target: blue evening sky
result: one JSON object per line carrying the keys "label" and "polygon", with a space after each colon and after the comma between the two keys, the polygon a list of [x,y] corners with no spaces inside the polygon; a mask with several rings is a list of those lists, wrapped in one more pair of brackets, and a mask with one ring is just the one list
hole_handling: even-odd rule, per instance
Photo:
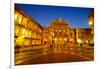
{"label": "blue evening sky", "polygon": [[93,8],[89,8],[77,7],[63,7],[65,6],[61,7],[59,6],[55,6],[41,5],[27,4],[15,4],[20,8],[30,16],[37,22],[44,27],[45,26],[47,26],[51,24],[51,22],[59,18],[64,19],[62,20],[68,21],[69,25],[74,28],[89,28],[90,27],[89,24],[89,20],[88,15],[91,10],[93,10]]}

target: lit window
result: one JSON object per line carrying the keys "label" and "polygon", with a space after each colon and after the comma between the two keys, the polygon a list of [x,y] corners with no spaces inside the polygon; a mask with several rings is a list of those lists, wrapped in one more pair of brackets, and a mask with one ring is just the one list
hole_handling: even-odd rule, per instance
{"label": "lit window", "polygon": [[27,27],[27,18],[24,17],[22,21],[22,25],[26,27]]}
{"label": "lit window", "polygon": [[22,29],[22,35],[24,38],[26,34],[26,30],[24,29]]}
{"label": "lit window", "polygon": [[29,31],[29,36],[28,34],[29,38],[31,38],[32,32],[33,31]]}
{"label": "lit window", "polygon": [[24,45],[26,46],[30,45],[30,40],[24,40]]}
{"label": "lit window", "polygon": [[51,34],[54,36],[54,33]]}
{"label": "lit window", "polygon": [[32,38],[36,38],[36,34],[35,31],[32,35]]}
{"label": "lit window", "polygon": [[59,30],[60,32],[62,31],[60,30]]}
{"label": "lit window", "polygon": [[54,40],[57,40],[57,38],[54,38]]}
{"label": "lit window", "polygon": [[27,21],[28,25],[28,28],[31,29],[31,25],[30,20]]}
{"label": "lit window", "polygon": [[26,31],[24,28],[21,28],[20,30],[20,34],[19,35],[23,37],[25,37],[26,33],[25,35]]}
{"label": "lit window", "polygon": [[20,29],[19,31],[20,28],[17,26],[15,26],[15,31],[14,31],[16,36],[20,35],[19,34]]}
{"label": "lit window", "polygon": [[66,31],[64,30],[63,30],[64,32]]}
{"label": "lit window", "polygon": [[16,40],[16,45],[23,45],[24,38],[22,37],[18,37]]}
{"label": "lit window", "polygon": [[15,21],[17,21],[18,14],[16,12],[15,14],[15,18],[14,16]]}
{"label": "lit window", "polygon": [[67,39],[68,38],[64,38],[65,42]]}
{"label": "lit window", "polygon": [[33,40],[32,43],[32,45],[36,44],[35,40]]}
{"label": "lit window", "polygon": [[39,30],[40,33],[43,31]]}
{"label": "lit window", "polygon": [[21,16],[18,16],[18,23],[21,24],[22,18]]}
{"label": "lit window", "polygon": [[28,37],[28,31],[27,29],[25,34],[27,35],[24,36]]}

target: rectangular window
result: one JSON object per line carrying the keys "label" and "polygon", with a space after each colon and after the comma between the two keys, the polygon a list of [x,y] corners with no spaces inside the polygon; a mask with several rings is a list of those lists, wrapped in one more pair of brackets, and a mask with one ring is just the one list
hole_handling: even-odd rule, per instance
{"label": "rectangular window", "polygon": [[27,20],[27,28],[30,29],[30,20]]}
{"label": "rectangular window", "polygon": [[26,39],[24,41],[24,45],[27,46],[31,45],[30,44],[30,40]]}
{"label": "rectangular window", "polygon": [[35,45],[36,44],[35,40],[32,40],[32,45]]}
{"label": "rectangular window", "polygon": [[36,38],[36,32],[33,32],[32,34],[32,38]]}
{"label": "rectangular window", "polygon": [[32,38],[32,31],[29,31],[29,36],[28,34],[29,38]]}
{"label": "rectangular window", "polygon": [[15,25],[15,29],[14,27],[15,31],[14,29],[15,34],[14,32],[15,36],[19,36],[20,27]]}
{"label": "rectangular window", "polygon": [[30,29],[33,30],[33,24],[34,23],[30,22]]}
{"label": "rectangular window", "polygon": [[17,38],[15,42],[16,45],[21,45],[22,47],[24,39],[24,38],[20,36],[20,37]]}
{"label": "rectangular window", "polygon": [[18,16],[18,14],[16,12],[14,15],[14,20],[16,23]]}
{"label": "rectangular window", "polygon": [[20,14],[18,17],[18,23],[21,24],[23,23],[21,23],[22,21],[22,16]]}
{"label": "rectangular window", "polygon": [[20,28],[20,31],[19,36],[25,37],[23,36],[25,31],[24,30],[23,28]]}
{"label": "rectangular window", "polygon": [[25,27],[27,27],[27,18],[25,16],[22,21],[22,25]]}

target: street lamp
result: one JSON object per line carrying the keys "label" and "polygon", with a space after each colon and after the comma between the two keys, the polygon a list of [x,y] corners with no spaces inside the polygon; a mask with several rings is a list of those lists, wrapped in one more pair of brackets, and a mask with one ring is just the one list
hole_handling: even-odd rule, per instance
{"label": "street lamp", "polygon": [[83,42],[81,41],[83,40],[79,39],[76,41],[80,44]]}
{"label": "street lamp", "polygon": [[92,25],[93,24],[92,21],[89,21],[89,24]]}
{"label": "street lamp", "polygon": [[82,42],[79,38],[77,41],[78,43],[82,43]]}

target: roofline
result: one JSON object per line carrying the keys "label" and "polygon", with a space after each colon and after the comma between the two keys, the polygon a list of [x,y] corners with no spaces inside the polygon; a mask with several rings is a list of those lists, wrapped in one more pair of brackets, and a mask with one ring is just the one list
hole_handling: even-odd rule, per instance
{"label": "roofline", "polygon": [[94,15],[94,10],[91,10],[89,13],[89,17],[92,15]]}
{"label": "roofline", "polygon": [[43,27],[33,19],[32,18],[31,16],[30,16],[20,8],[16,5],[15,6],[15,10],[16,10],[22,14],[24,16],[29,18],[30,19],[41,28],[43,29]]}

